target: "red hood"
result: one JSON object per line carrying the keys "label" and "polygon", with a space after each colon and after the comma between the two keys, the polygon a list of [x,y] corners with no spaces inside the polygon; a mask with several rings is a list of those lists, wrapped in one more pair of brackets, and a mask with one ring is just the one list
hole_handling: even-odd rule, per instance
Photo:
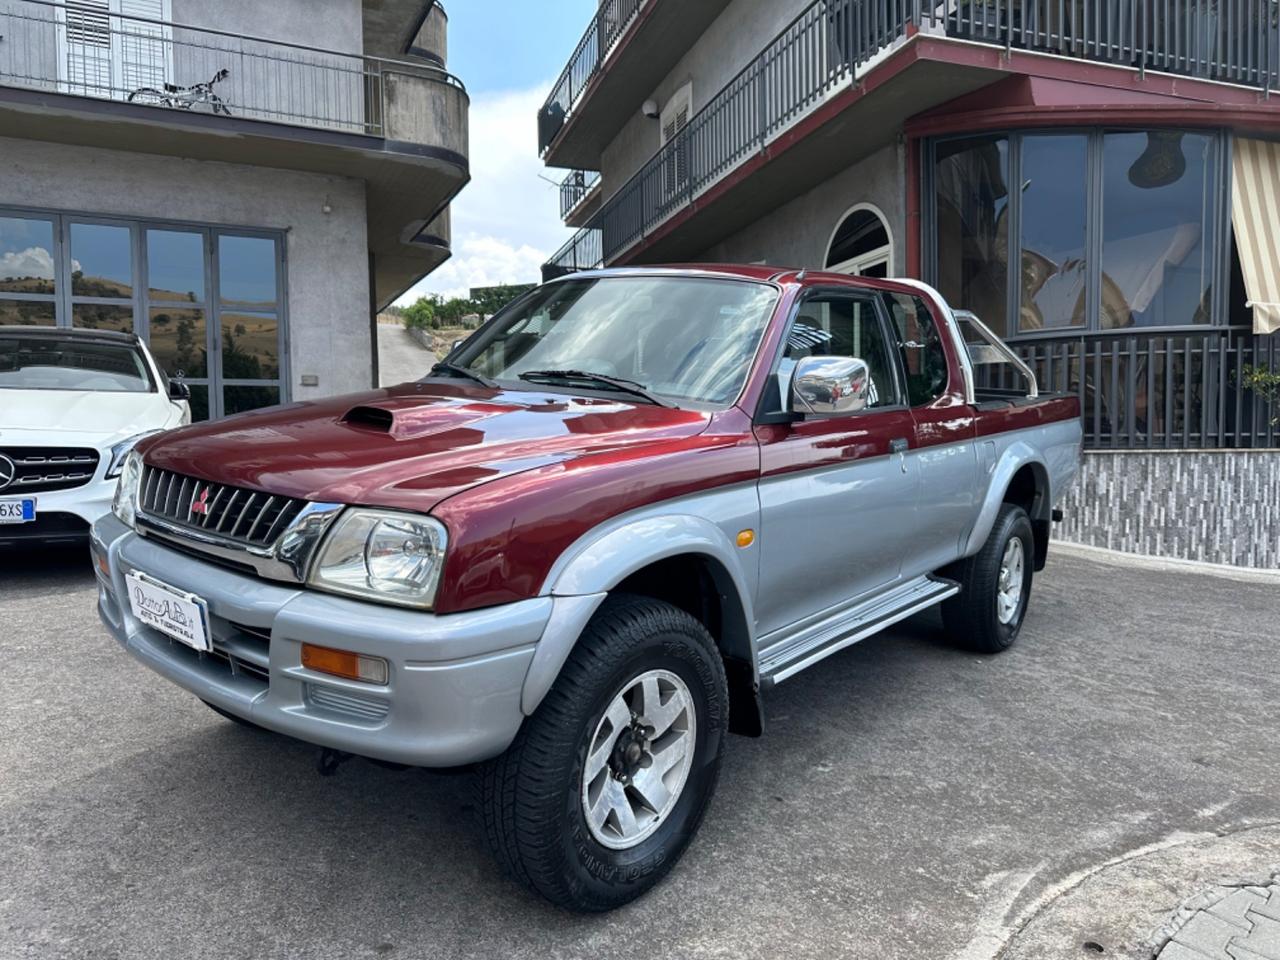
{"label": "red hood", "polygon": [[503,391],[462,384],[421,383],[261,411],[167,433],[139,446],[147,464],[208,480],[301,499],[427,511],[459,491],[536,467],[576,460],[597,453],[696,435],[708,427],[709,414],[595,398],[564,396],[536,390]]}

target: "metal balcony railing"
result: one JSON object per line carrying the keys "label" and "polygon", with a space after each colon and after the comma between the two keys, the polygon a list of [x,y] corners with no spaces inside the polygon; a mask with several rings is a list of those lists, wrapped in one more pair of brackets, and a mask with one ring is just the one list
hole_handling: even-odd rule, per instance
{"label": "metal balcony railing", "polygon": [[180,110],[383,136],[386,113],[386,76],[393,72],[428,78],[461,89],[463,84],[445,71],[426,65],[344,53],[108,11],[105,0],[57,3],[46,0],[9,0],[0,7],[0,85],[147,105],[161,109]]}
{"label": "metal balcony railing", "polygon": [[655,0],[603,0],[538,115],[539,152],[543,154],[559,132],[590,82],[599,72],[604,61],[616,42],[631,24],[643,6]]}
{"label": "metal balcony railing", "polygon": [[562,219],[566,218],[598,185],[600,180],[599,172],[572,170],[560,184],[560,211]]}
{"label": "metal balcony railing", "polygon": [[[1092,449],[1275,448],[1278,410],[1246,386],[1246,370],[1251,367],[1279,368],[1280,338],[1254,335],[1248,329],[1188,326],[1184,333],[1145,333],[1139,328],[1084,335],[1010,342],[1010,346],[1035,370],[1041,390],[1078,394],[1082,405],[1085,446]],[[1006,367],[978,367],[983,386],[1012,387],[1021,385]]]}
{"label": "metal balcony railing", "polygon": [[547,276],[608,263],[821,103],[868,64],[914,30],[1021,50],[1047,53],[1252,86],[1268,92],[1280,86],[1280,0],[956,0],[940,6],[926,0],[815,0],[697,113],[685,127],[605,202],[583,230],[584,236],[561,249],[566,257],[597,249],[602,257],[595,263],[553,258],[543,269]]}

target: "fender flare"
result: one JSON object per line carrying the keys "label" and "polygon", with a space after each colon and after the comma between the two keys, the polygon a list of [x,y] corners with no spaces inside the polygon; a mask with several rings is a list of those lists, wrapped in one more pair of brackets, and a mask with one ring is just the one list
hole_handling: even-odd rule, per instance
{"label": "fender flare", "polygon": [[978,552],[986,541],[993,527],[1006,493],[1016,473],[1025,466],[1030,465],[1036,474],[1037,484],[1045,493],[1039,500],[1043,509],[1047,509],[1050,502],[1049,475],[1041,454],[1023,440],[1017,440],[1009,445],[1003,452],[991,472],[984,501],[960,555],[967,558]]}
{"label": "fender flare", "polygon": [[701,517],[685,514],[667,514],[611,523],[590,532],[567,550],[551,568],[540,594],[554,597],[553,611],[526,674],[521,701],[522,713],[531,716],[549,690],[592,615],[612,590],[629,576],[658,561],[684,555],[700,555],[713,561],[722,598],[732,589],[740,612],[737,623],[738,640],[729,652],[749,660],[754,675],[756,669],[752,598],[738,549],[720,527]]}

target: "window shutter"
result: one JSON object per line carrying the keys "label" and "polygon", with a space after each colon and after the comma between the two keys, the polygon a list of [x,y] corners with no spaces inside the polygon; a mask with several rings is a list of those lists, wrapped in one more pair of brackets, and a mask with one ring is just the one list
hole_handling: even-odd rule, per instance
{"label": "window shutter", "polygon": [[69,0],[65,8],[66,64],[66,78],[73,93],[103,96],[109,96],[111,91],[111,39],[109,9],[109,0]]}
{"label": "window shutter", "polygon": [[120,83],[126,94],[141,87],[160,88],[169,78],[167,45],[169,29],[158,24],[126,18],[137,17],[159,20],[168,20],[168,0],[119,0],[120,32],[117,36],[120,66]]}

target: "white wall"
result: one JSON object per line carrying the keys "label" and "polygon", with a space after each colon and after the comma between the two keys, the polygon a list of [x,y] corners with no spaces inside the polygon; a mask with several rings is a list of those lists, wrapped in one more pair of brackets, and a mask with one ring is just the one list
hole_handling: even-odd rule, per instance
{"label": "white wall", "polygon": [[901,145],[893,145],[880,150],[756,221],[751,225],[712,247],[697,258],[704,261],[739,262],[764,261],[772,265],[817,268],[824,267],[829,241],[845,213],[857,204],[870,203],[877,207],[885,217],[893,241],[894,253],[893,271],[898,275],[906,274],[906,236],[905,151]]}
{"label": "white wall", "polygon": [[[39,142],[0,138],[0,154],[4,159],[4,175],[0,180],[0,204],[135,218],[167,219],[285,231],[290,341],[291,396],[296,400],[369,388],[372,358],[365,190],[362,180],[229,164],[205,162]],[[300,377],[317,373],[319,387],[301,388]]]}

